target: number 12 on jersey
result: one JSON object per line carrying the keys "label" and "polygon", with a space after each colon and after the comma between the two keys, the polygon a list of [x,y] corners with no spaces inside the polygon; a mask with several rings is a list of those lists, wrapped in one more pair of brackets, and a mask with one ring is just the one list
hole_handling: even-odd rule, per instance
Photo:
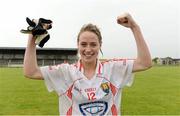
{"label": "number 12 on jersey", "polygon": [[89,92],[88,94],[87,92],[88,100],[95,100],[96,99],[95,94],[95,92]]}

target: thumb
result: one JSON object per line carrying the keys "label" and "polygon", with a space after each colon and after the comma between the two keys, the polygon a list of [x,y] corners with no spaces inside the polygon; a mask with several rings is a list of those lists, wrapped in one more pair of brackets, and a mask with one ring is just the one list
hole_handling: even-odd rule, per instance
{"label": "thumb", "polygon": [[29,25],[33,27],[37,26],[36,25],[36,23],[32,21],[27,17],[26,16],[26,20]]}

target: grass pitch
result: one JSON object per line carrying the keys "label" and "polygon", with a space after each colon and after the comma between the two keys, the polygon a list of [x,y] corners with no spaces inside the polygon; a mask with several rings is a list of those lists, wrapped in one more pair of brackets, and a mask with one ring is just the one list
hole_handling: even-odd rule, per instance
{"label": "grass pitch", "polygon": [[[132,87],[125,87],[123,91],[122,102],[121,106],[122,115],[180,115],[180,109],[179,111],[180,105],[180,67],[170,66],[165,66],[161,67],[154,67],[147,71],[141,72],[135,74],[135,80]],[[58,96],[54,93],[49,93],[44,85],[44,81],[27,79],[23,77],[22,68],[0,68],[0,115],[58,115]]]}
{"label": "grass pitch", "polygon": [[132,115],[130,114],[137,115],[180,115],[180,67],[166,66],[162,67],[154,67],[149,70],[142,72],[136,73],[135,78],[135,80],[131,88],[127,87],[124,90],[122,101],[122,108],[123,114],[127,114]]}

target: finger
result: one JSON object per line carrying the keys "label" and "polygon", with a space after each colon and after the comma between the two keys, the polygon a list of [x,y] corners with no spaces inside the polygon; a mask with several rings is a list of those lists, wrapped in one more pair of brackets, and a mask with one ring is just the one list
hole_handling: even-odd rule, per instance
{"label": "finger", "polygon": [[27,17],[26,16],[26,20],[29,25],[33,27],[37,26],[36,25],[36,23],[32,21]]}
{"label": "finger", "polygon": [[39,21],[38,19],[37,19],[32,19],[32,23],[33,21],[37,26]]}
{"label": "finger", "polygon": [[52,25],[50,24],[47,29],[48,29],[48,30],[52,28]]}
{"label": "finger", "polygon": [[43,29],[47,29],[48,30],[52,28],[52,25],[50,24],[42,24],[43,28]]}
{"label": "finger", "polygon": [[121,17],[117,19],[117,23],[121,24],[126,23],[128,23],[128,18],[126,17]]}
{"label": "finger", "polygon": [[50,24],[52,23],[52,21],[48,19],[40,18],[39,21],[39,23],[43,23]]}
{"label": "finger", "polygon": [[26,34],[32,34],[32,31],[28,30],[21,29],[20,32]]}

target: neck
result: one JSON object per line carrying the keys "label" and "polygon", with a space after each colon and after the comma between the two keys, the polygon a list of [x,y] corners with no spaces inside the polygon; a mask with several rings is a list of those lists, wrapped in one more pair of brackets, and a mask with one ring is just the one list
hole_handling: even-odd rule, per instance
{"label": "neck", "polygon": [[97,60],[94,61],[89,63],[87,63],[82,61],[81,63],[82,63],[84,70],[92,70],[96,68],[96,66]]}
{"label": "neck", "polygon": [[82,61],[82,63],[84,70],[84,75],[89,79],[91,79],[94,75],[95,73],[97,60],[93,61],[95,62],[87,63],[83,63]]}

